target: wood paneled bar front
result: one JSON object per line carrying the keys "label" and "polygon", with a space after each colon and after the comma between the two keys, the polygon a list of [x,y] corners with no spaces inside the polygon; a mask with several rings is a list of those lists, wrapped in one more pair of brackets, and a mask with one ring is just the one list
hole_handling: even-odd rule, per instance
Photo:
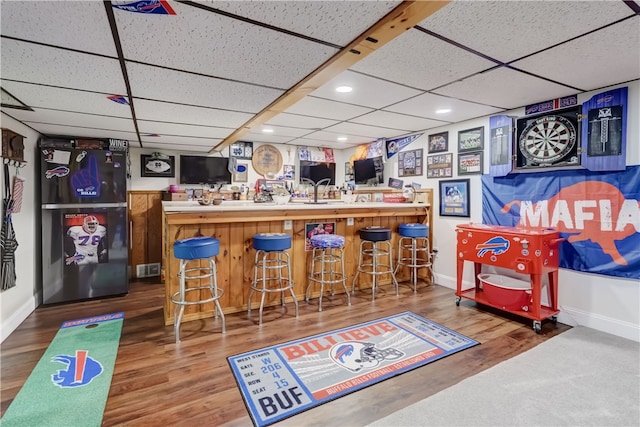
{"label": "wood paneled bar front", "polygon": [[[426,203],[358,203],[330,202],[326,204],[291,203],[284,205],[261,203],[226,201],[216,206],[201,206],[196,202],[163,202],[162,227],[162,263],[165,290],[164,320],[166,325],[174,324],[173,305],[169,297],[179,289],[179,261],[173,255],[173,243],[178,240],[199,236],[216,237],[220,242],[220,253],[216,258],[218,286],[225,291],[220,302],[225,313],[237,312],[247,310],[248,296],[252,279],[255,251],[252,247],[252,238],[257,232],[289,233],[292,237],[291,257],[294,292],[299,302],[303,302],[306,289],[310,252],[305,250],[306,225],[313,223],[335,223],[335,233],[345,236],[345,268],[349,290],[355,273],[360,242],[358,230],[368,226],[382,226],[392,228],[394,259],[397,248],[397,228],[400,224],[414,222],[429,224],[432,230],[432,216],[430,212],[433,193],[427,192]],[[182,322],[210,317],[214,314],[214,303],[187,305]],[[280,293],[268,294],[265,306],[279,304]],[[399,280],[409,278],[409,270],[398,272]],[[188,297],[198,298],[197,292],[193,292]],[[386,277],[382,276],[381,285],[385,284]],[[253,304],[257,308],[258,300],[254,298]],[[366,277],[361,282],[366,286]],[[194,282],[188,286],[197,286]]]}

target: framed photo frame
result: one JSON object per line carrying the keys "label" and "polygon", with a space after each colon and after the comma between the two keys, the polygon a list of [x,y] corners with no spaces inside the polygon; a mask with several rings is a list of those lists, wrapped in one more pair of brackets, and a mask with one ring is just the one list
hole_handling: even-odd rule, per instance
{"label": "framed photo frame", "polygon": [[453,176],[453,153],[445,153],[441,154],[431,155],[427,156],[427,171],[426,178],[449,178]]}
{"label": "framed photo frame", "polygon": [[232,178],[233,182],[238,182],[243,183],[248,182],[248,164],[244,163],[238,163],[236,169],[238,171],[234,173]]}
{"label": "framed photo frame", "polygon": [[470,179],[456,179],[454,180],[443,180],[439,181],[440,216],[470,217]]}
{"label": "framed photo frame", "polygon": [[351,163],[352,162],[345,162],[345,181],[350,181],[355,179],[354,171],[353,166]]}
{"label": "framed photo frame", "polygon": [[238,141],[230,145],[230,157],[234,157],[240,159],[251,160],[253,156],[253,142]]}
{"label": "framed photo frame", "polygon": [[402,151],[398,153],[398,177],[411,176],[421,176],[423,173],[423,149],[412,150]]}
{"label": "framed photo frame", "polygon": [[484,149],[484,126],[479,127],[460,131],[458,133],[458,152],[476,151]]}
{"label": "framed photo frame", "polygon": [[444,152],[448,151],[448,142],[449,140],[448,131],[434,134],[428,136],[428,153],[433,153]]}
{"label": "framed photo frame", "polygon": [[146,154],[141,154],[141,177],[175,177],[175,156],[164,156],[160,157]]}
{"label": "framed photo frame", "polygon": [[458,175],[483,174],[483,151],[478,151],[476,152],[466,152],[458,155]]}

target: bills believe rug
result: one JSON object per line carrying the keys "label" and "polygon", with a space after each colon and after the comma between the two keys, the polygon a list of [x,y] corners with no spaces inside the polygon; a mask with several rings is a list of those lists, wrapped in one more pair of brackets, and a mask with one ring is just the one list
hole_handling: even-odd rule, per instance
{"label": "bills believe rug", "polygon": [[114,313],[64,322],[57,334],[0,421],[1,427],[18,426],[22,427],[49,426],[100,426],[109,391],[123,324],[124,313]]}
{"label": "bills believe rug", "polygon": [[228,361],[254,424],[259,427],[266,426],[329,401],[429,363],[478,344],[478,342],[411,312],[406,312],[337,330],[229,357]]}

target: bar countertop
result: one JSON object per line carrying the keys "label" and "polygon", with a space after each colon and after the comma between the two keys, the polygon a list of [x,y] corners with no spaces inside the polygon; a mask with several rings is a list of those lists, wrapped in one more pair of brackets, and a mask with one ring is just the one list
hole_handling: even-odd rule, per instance
{"label": "bar countertop", "polygon": [[162,205],[165,213],[208,212],[243,211],[247,212],[254,211],[289,210],[289,209],[304,210],[341,209],[341,208],[356,209],[396,209],[404,207],[428,207],[429,203],[398,203],[376,202],[362,202],[348,203],[338,200],[332,200],[325,203],[318,203],[318,204],[299,202],[290,202],[286,204],[277,204],[273,202],[257,203],[249,201],[228,201],[224,200],[221,205],[201,205],[194,201],[163,201]]}

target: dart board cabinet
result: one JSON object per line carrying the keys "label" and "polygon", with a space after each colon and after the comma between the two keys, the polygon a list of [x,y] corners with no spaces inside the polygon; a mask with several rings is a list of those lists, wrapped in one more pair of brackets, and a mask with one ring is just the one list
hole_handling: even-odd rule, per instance
{"label": "dart board cabinet", "polygon": [[520,118],[516,120],[515,157],[515,169],[523,170],[547,168],[564,168],[580,166],[581,162],[580,136],[581,132],[580,120],[582,106],[577,106],[569,108],[546,112],[542,114]]}

